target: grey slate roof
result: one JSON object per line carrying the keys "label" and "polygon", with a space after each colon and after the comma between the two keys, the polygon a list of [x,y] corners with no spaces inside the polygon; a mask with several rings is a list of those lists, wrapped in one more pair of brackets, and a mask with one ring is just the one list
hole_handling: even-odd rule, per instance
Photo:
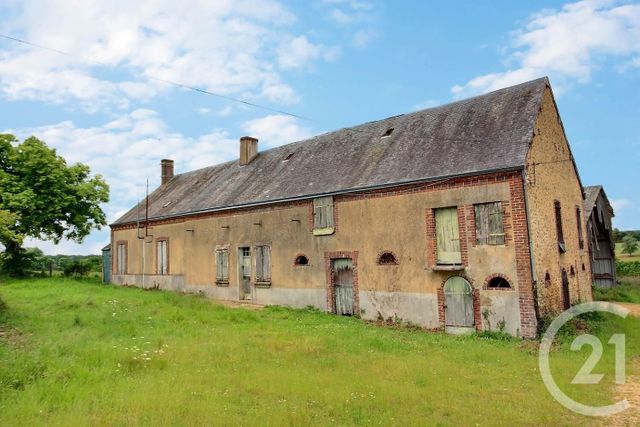
{"label": "grey slate roof", "polygon": [[[241,167],[236,160],[178,175],[149,195],[149,218],[163,218],[199,212],[225,209],[315,196],[445,177],[523,167],[544,90],[549,83],[546,77],[476,97],[436,107],[339,130],[261,152],[250,164]],[[136,222],[137,211],[135,207],[113,224]],[[394,129],[389,137],[380,138],[390,128]],[[283,160],[292,154],[289,160]]]}

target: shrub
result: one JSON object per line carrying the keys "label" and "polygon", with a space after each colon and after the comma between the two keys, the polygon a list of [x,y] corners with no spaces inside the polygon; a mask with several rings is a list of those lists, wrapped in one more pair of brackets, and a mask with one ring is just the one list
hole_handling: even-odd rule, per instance
{"label": "shrub", "polygon": [[64,267],[63,274],[66,276],[74,276],[78,277],[85,276],[91,271],[91,265],[87,262],[83,260],[73,260]]}
{"label": "shrub", "polygon": [[640,276],[640,261],[634,261],[630,262],[624,261],[616,261],[616,268],[618,276]]}

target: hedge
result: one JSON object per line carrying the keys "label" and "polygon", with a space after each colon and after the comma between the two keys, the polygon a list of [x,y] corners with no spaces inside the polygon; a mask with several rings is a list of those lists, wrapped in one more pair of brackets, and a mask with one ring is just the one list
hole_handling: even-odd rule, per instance
{"label": "hedge", "polygon": [[633,261],[629,262],[623,261],[616,261],[616,268],[618,276],[640,276],[640,261]]}

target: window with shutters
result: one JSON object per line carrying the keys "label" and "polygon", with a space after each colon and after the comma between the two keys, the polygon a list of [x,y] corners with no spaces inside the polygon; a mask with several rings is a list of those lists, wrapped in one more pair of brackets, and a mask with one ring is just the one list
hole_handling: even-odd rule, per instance
{"label": "window with shutters", "polygon": [[576,207],[576,215],[577,227],[578,237],[579,249],[584,249],[584,241],[582,225],[582,215],[581,211],[579,207]]}
{"label": "window with shutters", "polygon": [[555,217],[557,237],[558,247],[559,252],[563,253],[566,252],[564,237],[563,230],[562,222],[561,205],[559,201],[555,201],[554,203]]}
{"label": "window with shutters", "polygon": [[127,242],[118,242],[116,249],[116,274],[127,274]]}
{"label": "window with shutters", "polygon": [[476,245],[505,245],[505,236],[503,222],[503,214],[500,202],[492,202],[492,203],[475,204]]}
{"label": "window with shutters", "polygon": [[334,220],[334,204],[332,195],[327,197],[322,197],[314,199],[313,204],[313,218],[314,226],[313,233],[316,235],[322,235],[331,234],[335,231]]}
{"label": "window with shutters", "polygon": [[229,253],[228,249],[224,248],[225,249],[218,249],[215,251],[216,263],[216,284],[229,284]]}
{"label": "window with shutters", "polygon": [[262,246],[256,246],[255,250],[256,252],[256,270],[255,277],[257,284],[262,283],[270,283],[271,279],[270,246],[264,245]]}
{"label": "window with shutters", "polygon": [[169,274],[169,263],[168,242],[168,238],[156,239],[156,274],[161,275],[165,275]]}

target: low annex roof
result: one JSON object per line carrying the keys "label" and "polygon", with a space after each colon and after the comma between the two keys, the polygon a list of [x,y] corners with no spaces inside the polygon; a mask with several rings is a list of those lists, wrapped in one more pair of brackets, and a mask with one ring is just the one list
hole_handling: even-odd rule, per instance
{"label": "low annex roof", "polygon": [[[150,194],[148,204],[149,219],[167,218],[176,216],[305,198],[350,191],[492,171],[519,168],[524,166],[544,90],[550,83],[546,77],[471,98],[432,108],[388,118],[330,132],[308,139],[260,152],[249,164],[242,166],[236,160],[177,175]],[[139,212],[145,212],[143,205],[139,210],[135,207],[116,221],[114,225],[135,222]]]}

